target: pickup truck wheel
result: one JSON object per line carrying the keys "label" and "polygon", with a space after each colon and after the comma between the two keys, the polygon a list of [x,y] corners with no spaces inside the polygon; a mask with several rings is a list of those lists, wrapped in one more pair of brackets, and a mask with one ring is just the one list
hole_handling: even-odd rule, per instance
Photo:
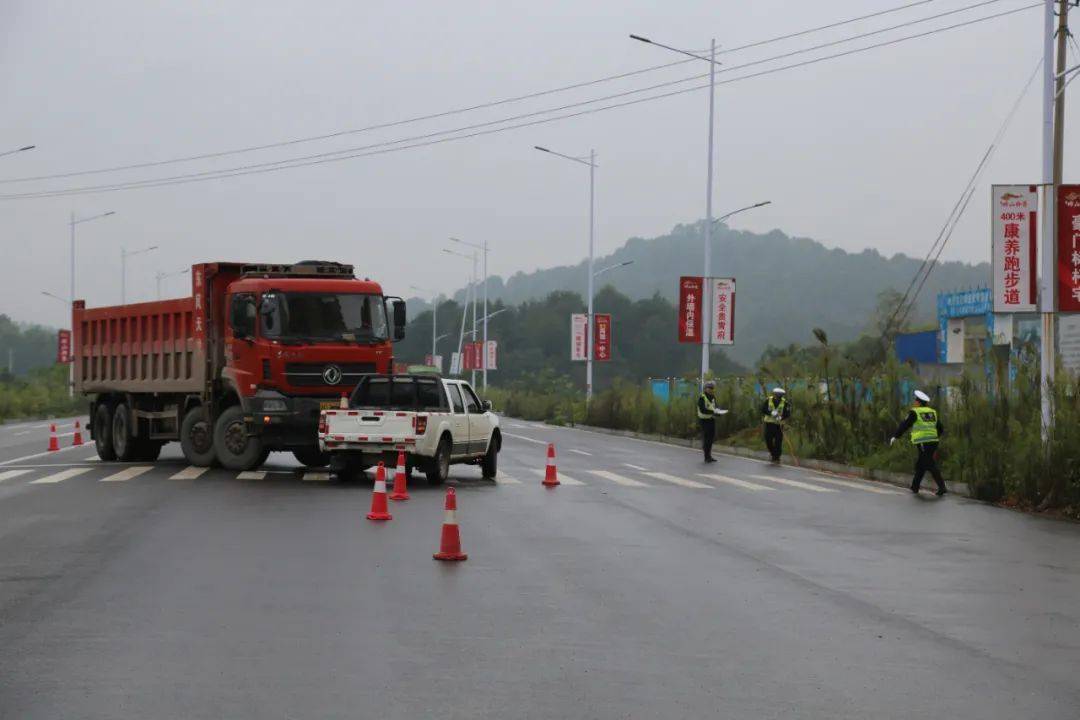
{"label": "pickup truck wheel", "polygon": [[491,442],[487,453],[483,458],[481,463],[482,477],[488,480],[495,480],[497,473],[497,462],[499,447],[499,443],[497,438],[493,438]]}
{"label": "pickup truck wheel", "polygon": [[97,406],[93,420],[93,431],[95,446],[99,459],[103,461],[114,461],[116,457],[112,444],[112,418],[109,406],[103,403]]}
{"label": "pickup truck wheel", "polygon": [[213,440],[213,429],[205,411],[202,407],[196,407],[187,412],[182,422],[180,435],[182,452],[186,460],[192,465],[198,467],[209,467],[217,461]]}
{"label": "pickup truck wheel", "polygon": [[259,438],[248,435],[242,407],[236,404],[223,411],[218,418],[214,428],[214,445],[219,460],[226,469],[238,471],[250,470],[258,465],[262,459],[263,448]]}
{"label": "pickup truck wheel", "polygon": [[292,453],[298,462],[307,467],[324,467],[328,465],[330,460],[329,453],[319,451],[317,447],[294,449]]}
{"label": "pickup truck wheel", "polygon": [[438,485],[443,483],[447,480],[449,473],[451,450],[451,444],[449,438],[443,437],[439,444],[435,455],[426,467],[425,472],[429,484],[434,485]]}
{"label": "pickup truck wheel", "polygon": [[134,435],[134,425],[130,411],[126,403],[119,403],[113,411],[111,429],[113,451],[117,460],[123,462],[129,462],[137,459],[137,452],[139,444],[138,440]]}

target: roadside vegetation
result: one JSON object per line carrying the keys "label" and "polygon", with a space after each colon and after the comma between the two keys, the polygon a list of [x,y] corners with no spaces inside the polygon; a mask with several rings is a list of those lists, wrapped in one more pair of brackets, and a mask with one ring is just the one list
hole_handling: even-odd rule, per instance
{"label": "roadside vegetation", "polygon": [[73,398],[68,397],[68,366],[58,364],[48,367],[37,368],[29,371],[23,376],[13,376],[5,372],[0,374],[0,422],[16,419],[67,415],[86,409],[85,399],[79,397]]}

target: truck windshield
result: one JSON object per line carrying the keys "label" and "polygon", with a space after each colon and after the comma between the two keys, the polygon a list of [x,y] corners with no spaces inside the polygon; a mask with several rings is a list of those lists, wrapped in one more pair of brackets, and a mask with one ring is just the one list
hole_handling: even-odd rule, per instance
{"label": "truck windshield", "polygon": [[371,294],[274,292],[264,295],[261,313],[261,330],[264,337],[303,340],[332,340],[363,343],[380,342],[388,339],[388,325],[383,297]]}

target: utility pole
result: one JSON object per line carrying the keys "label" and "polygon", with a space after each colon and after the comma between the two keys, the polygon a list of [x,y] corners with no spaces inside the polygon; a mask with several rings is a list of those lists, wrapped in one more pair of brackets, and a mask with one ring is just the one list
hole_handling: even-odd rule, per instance
{"label": "utility pole", "polygon": [[712,302],[712,287],[709,277],[711,273],[711,250],[713,219],[712,215],[713,185],[714,102],[715,94],[716,42],[713,38],[710,47],[710,78],[708,124],[707,160],[706,211],[704,261],[704,272],[705,282],[708,286],[704,293],[705,324],[709,325],[707,335],[703,337],[701,368],[701,376],[698,390],[702,393],[710,365]]}
{"label": "utility pole", "polygon": [[1041,407],[1041,438],[1048,443],[1054,420],[1052,398],[1057,356],[1056,350],[1057,262],[1057,190],[1063,179],[1064,111],[1065,68],[1068,31],[1068,0],[1058,0],[1056,36],[1056,63],[1055,58],[1054,0],[1045,0],[1044,19],[1043,163],[1043,241],[1041,251],[1042,277],[1040,303],[1042,325],[1040,363]]}

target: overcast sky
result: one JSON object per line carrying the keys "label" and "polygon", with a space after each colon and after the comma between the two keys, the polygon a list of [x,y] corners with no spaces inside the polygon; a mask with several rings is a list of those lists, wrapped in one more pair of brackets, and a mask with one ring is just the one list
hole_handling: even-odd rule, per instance
{"label": "overcast sky", "polygon": [[[35,143],[38,149],[0,159],[0,180],[178,158],[358,128],[485,103],[677,60],[670,52],[627,39],[630,32],[689,49],[706,48],[711,36],[729,48],[905,4],[905,0],[821,0],[775,3],[726,0],[490,2],[436,1],[202,2],[0,0],[0,150]],[[160,250],[129,259],[128,301],[155,298],[154,274],[212,260],[287,262],[315,257],[351,262],[393,294],[410,295],[409,284],[447,291],[463,285],[468,263],[440,253],[448,236],[491,242],[490,272],[502,275],[581,260],[586,253],[588,169],[532,150],[537,143],[573,155],[597,149],[599,250],[608,253],[631,236],[652,237],[703,216],[707,92],[697,91],[635,106],[454,142],[280,172],[122,192],[0,201],[0,229],[6,260],[0,267],[0,311],[20,320],[65,325],[67,309],[39,292],[68,295],[68,218],[114,210],[115,216],[78,226],[76,295],[94,305],[119,303],[119,252],[157,244]],[[772,206],[740,216],[732,226],[812,237],[832,247],[923,255],[1041,54],[1041,10],[1031,11],[865,53],[726,85],[717,89],[716,213],[768,198]],[[482,110],[283,148],[116,173],[0,185],[0,195],[175,176],[388,142],[529,113],[703,73],[707,65],[695,63]],[[989,259],[989,182],[1039,182],[1040,127],[1036,81],[944,257],[972,261]],[[902,12],[720,57],[727,67],[974,4],[979,0],[936,0]],[[967,12],[783,61],[792,62],[1021,7],[1032,0],[1001,0]],[[188,291],[186,278],[165,281],[171,295]],[[720,74],[725,79],[780,64],[775,62]],[[1075,141],[1066,151],[1066,172],[1079,153]]]}

